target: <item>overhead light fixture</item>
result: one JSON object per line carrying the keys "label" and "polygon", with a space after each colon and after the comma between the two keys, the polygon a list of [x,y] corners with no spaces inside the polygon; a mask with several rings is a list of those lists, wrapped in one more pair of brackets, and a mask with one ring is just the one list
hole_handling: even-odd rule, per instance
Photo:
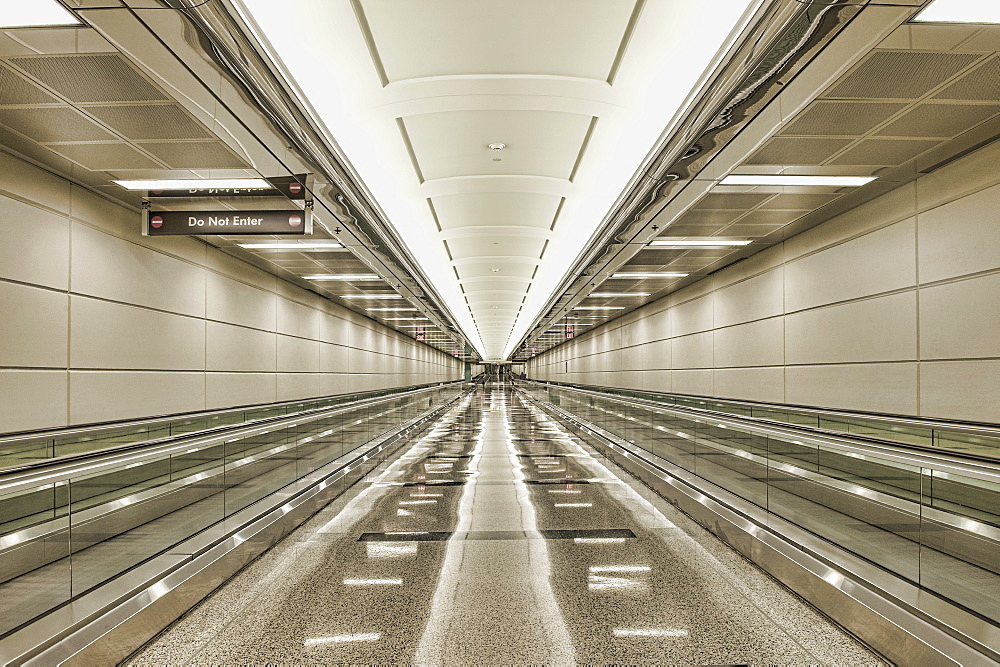
{"label": "overhead light fixture", "polygon": [[399,299],[405,298],[401,295],[397,294],[357,294],[337,295],[342,298],[351,299],[374,299],[378,300]]}
{"label": "overhead light fixture", "polygon": [[635,278],[639,279],[646,278],[679,278],[686,277],[690,274],[679,272],[623,272],[612,274],[611,278]]}
{"label": "overhead light fixture", "polygon": [[973,23],[1000,23],[1000,4],[995,0],[935,0],[912,20],[922,22],[950,22]]}
{"label": "overhead light fixture", "polygon": [[603,292],[595,292],[588,295],[588,297],[602,297],[606,298],[625,297],[643,297],[650,296],[650,293],[625,293]]}
{"label": "overhead light fixture", "polygon": [[625,307],[613,306],[576,306],[573,310],[588,310],[592,311],[609,310],[621,310]]}
{"label": "overhead light fixture", "polygon": [[237,243],[239,247],[252,250],[283,250],[287,249],[303,251],[318,250],[343,249],[342,243],[332,242],[308,242],[304,243],[284,242]]}
{"label": "overhead light fixture", "polygon": [[366,308],[367,311],[397,312],[406,311],[415,311],[415,308],[397,307],[381,307],[377,308]]}
{"label": "overhead light fixture", "polygon": [[753,240],[717,239],[709,237],[697,239],[677,239],[661,238],[655,239],[648,244],[652,246],[680,248],[717,248],[745,246],[751,244]]}
{"label": "overhead light fixture", "polygon": [[786,175],[778,174],[776,175],[730,175],[721,180],[720,185],[765,186],[819,186],[842,187],[859,187],[874,181],[877,177],[839,176],[820,176]]}
{"label": "overhead light fixture", "polygon": [[302,276],[304,279],[314,281],[369,281],[382,280],[379,276],[372,274],[317,274]]}
{"label": "overhead light fixture", "polygon": [[46,1],[42,0],[14,1],[9,0],[0,4],[0,28],[13,28],[70,25],[81,25],[80,21],[70,12],[54,0]]}
{"label": "overhead light fixture", "polygon": [[243,178],[241,179],[166,179],[144,180],[113,180],[116,184],[129,190],[173,190],[196,189],[273,189],[272,185],[262,178]]}

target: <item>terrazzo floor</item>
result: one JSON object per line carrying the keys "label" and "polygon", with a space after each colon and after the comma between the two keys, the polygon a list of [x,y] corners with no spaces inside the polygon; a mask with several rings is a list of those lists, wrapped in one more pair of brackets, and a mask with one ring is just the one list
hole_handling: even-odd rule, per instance
{"label": "terrazzo floor", "polygon": [[453,409],[407,451],[372,474],[252,564],[134,656],[130,665],[237,664],[659,664],[878,665],[878,658],[786,590],[510,390],[484,387]]}

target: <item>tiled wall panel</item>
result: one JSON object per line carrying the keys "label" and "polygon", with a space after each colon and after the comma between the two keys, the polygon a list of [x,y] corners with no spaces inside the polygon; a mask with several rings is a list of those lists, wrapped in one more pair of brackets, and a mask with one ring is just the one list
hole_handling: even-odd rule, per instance
{"label": "tiled wall panel", "polygon": [[5,154],[0,154],[0,363],[0,433],[102,421],[120,420],[461,379],[463,372],[458,360],[187,237],[151,238],[140,235],[139,214]]}

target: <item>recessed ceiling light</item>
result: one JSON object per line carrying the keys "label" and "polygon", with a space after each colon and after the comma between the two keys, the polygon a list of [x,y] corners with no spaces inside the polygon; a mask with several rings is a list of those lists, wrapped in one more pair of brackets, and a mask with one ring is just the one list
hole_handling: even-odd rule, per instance
{"label": "recessed ceiling light", "polygon": [[573,310],[589,310],[593,311],[602,310],[621,310],[625,307],[611,306],[576,306]]}
{"label": "recessed ceiling light", "polygon": [[399,312],[406,311],[415,311],[415,308],[397,307],[381,307],[377,308],[366,308],[367,311]]}
{"label": "recessed ceiling light", "polygon": [[698,239],[678,239],[660,238],[652,240],[649,245],[661,247],[688,248],[716,248],[745,246],[750,244],[753,240],[714,239],[709,237]]}
{"label": "recessed ceiling light", "polygon": [[496,143],[491,143],[488,145],[489,149],[495,152],[502,151],[506,146],[506,144],[498,142]]}
{"label": "recessed ceiling light", "polygon": [[359,294],[337,295],[342,298],[351,299],[374,299],[378,300],[399,299],[405,298],[401,295],[397,294]]}
{"label": "recessed ceiling light", "polygon": [[491,271],[494,272],[499,272],[500,270],[500,268],[492,268]]}
{"label": "recessed ceiling light", "polygon": [[914,21],[929,22],[996,23],[1000,23],[1000,4],[995,0],[934,0],[931,4],[921,11]]}
{"label": "recessed ceiling light", "polygon": [[382,279],[378,276],[373,274],[318,274],[314,275],[304,275],[303,279],[314,281],[373,281]]}
{"label": "recessed ceiling light", "polygon": [[610,278],[679,278],[686,277],[690,274],[679,272],[624,272],[622,273],[614,273]]}
{"label": "recessed ceiling light", "polygon": [[130,190],[172,190],[217,188],[222,189],[271,189],[273,186],[263,179],[255,178],[245,178],[241,179],[180,179],[140,180],[114,180],[113,182],[120,186]]}
{"label": "recessed ceiling light", "polygon": [[730,175],[721,180],[720,185],[769,186],[820,186],[843,187],[858,187],[874,181],[877,177],[837,176],[819,176],[779,175]]}
{"label": "recessed ceiling light", "polygon": [[650,293],[625,293],[603,292],[595,292],[588,295],[588,297],[604,297],[608,298],[619,297],[643,297],[650,296]]}
{"label": "recessed ceiling light", "polygon": [[308,242],[304,243],[288,242],[261,242],[259,243],[241,243],[237,244],[239,247],[252,250],[283,250],[287,249],[303,251],[318,250],[340,249],[344,246],[337,242]]}
{"label": "recessed ceiling light", "polygon": [[68,25],[81,25],[76,17],[55,0],[8,0],[0,5],[0,28],[34,27]]}

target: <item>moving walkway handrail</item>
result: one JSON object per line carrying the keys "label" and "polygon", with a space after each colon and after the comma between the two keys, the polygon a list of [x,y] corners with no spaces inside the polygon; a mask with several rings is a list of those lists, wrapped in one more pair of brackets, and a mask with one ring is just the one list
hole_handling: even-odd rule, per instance
{"label": "moving walkway handrail", "polygon": [[[995,439],[999,442],[996,455],[983,452],[960,450],[942,446],[930,446],[899,440],[892,440],[871,435],[840,431],[802,424],[791,423],[755,416],[737,414],[682,404],[668,403],[618,392],[631,391],[614,388],[583,386],[564,383],[530,380],[523,380],[518,383],[533,384],[544,387],[552,387],[631,401],[638,405],[660,408],[665,407],[688,411],[713,418],[736,418],[751,422],[813,434],[817,433],[834,438],[847,438],[885,447],[900,448],[923,453],[945,453],[958,458],[995,465],[1000,462],[1000,428],[987,425],[956,423],[906,417],[895,418],[890,416],[783,405],[670,394],[662,394],[666,397],[681,396],[686,399],[725,403],[807,414],[836,416],[846,419],[875,420],[888,424],[895,424],[940,430]],[[638,390],[645,394],[657,394]]]}
{"label": "moving walkway handrail", "polygon": [[1000,439],[1000,425],[977,422],[952,421],[940,419],[889,415],[877,413],[845,411],[827,408],[749,401],[738,399],[709,397],[696,395],[653,392],[640,389],[629,389],[596,385],[581,385],[554,381],[522,380],[524,382],[568,388],[582,389],[613,394],[617,392],[630,392],[696,401],[714,402],[754,408],[769,409],[812,415],[821,415],[851,419],[860,419],[901,425],[944,430]]}
{"label": "moving walkway handrail", "polygon": [[88,474],[119,465],[128,461],[140,462],[146,459],[193,447],[203,448],[223,441],[260,435],[282,428],[292,427],[326,417],[391,400],[438,390],[449,383],[399,393],[286,415],[281,415],[256,421],[231,425],[205,431],[168,436],[157,440],[127,444],[105,449],[41,460],[12,468],[0,469],[0,493],[10,492],[20,488],[60,482],[80,473],[81,465],[91,463],[85,469]]}
{"label": "moving walkway handrail", "polygon": [[[712,423],[736,427],[763,435],[777,435],[796,438],[814,445],[834,448],[860,456],[867,454],[909,465],[923,465],[928,468],[974,477],[983,481],[1000,484],[1000,467],[996,458],[990,456],[960,453],[947,450],[924,448],[855,435],[836,432],[817,432],[817,429],[801,428],[782,423],[682,406],[666,405],[651,401],[562,385],[554,385],[558,388],[634,406],[677,414],[699,423]],[[543,386],[547,383],[535,383]]]}
{"label": "moving walkway handrail", "polygon": [[0,451],[9,446],[43,440],[65,439],[95,434],[99,437],[77,442],[99,442],[102,431],[112,435],[116,431],[121,431],[159,425],[168,426],[172,423],[203,419],[233,414],[244,413],[345,399],[334,404],[236,422],[212,427],[129,442],[78,453],[41,458],[37,461],[17,466],[0,466],[0,473],[13,472],[46,461],[66,461],[92,453],[99,454],[132,447],[152,445],[178,437],[212,434],[230,428],[270,422],[291,416],[308,414],[335,407],[347,407],[375,399],[403,396],[413,391],[431,390],[452,384],[462,384],[464,380],[428,384],[415,387],[385,389],[306,399],[302,399],[190,413],[184,413],[134,420],[107,422],[71,427],[22,432],[0,436]]}

